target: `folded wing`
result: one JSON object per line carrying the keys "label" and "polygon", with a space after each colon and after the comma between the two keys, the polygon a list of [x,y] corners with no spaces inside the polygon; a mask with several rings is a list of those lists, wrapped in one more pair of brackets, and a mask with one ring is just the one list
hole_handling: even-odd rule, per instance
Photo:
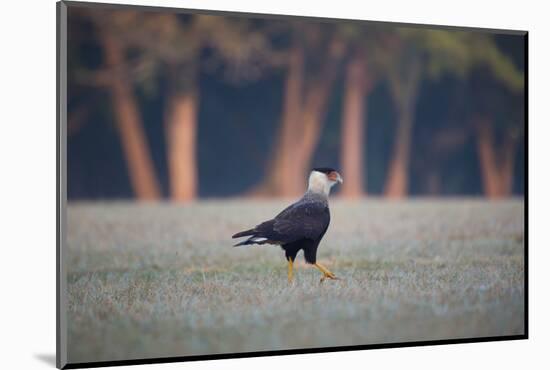
{"label": "folded wing", "polygon": [[262,223],[251,229],[233,235],[234,238],[249,236],[248,239],[235,245],[236,246],[252,244],[278,244],[282,245],[294,242],[303,239],[318,240],[323,236],[330,222],[330,213],[327,204],[319,202],[297,202],[284,210],[273,219]]}

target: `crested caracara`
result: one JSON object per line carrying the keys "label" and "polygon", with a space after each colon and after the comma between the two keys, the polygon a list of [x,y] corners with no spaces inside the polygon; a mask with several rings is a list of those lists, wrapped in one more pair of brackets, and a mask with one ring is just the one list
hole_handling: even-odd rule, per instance
{"label": "crested caracara", "polygon": [[293,278],[293,263],[299,250],[303,250],[306,263],[316,266],[323,274],[321,282],[327,279],[336,279],[335,275],[316,261],[317,248],[330,223],[330,216],[328,198],[331,187],[339,182],[343,182],[342,178],[338,172],[331,168],[315,168],[310,173],[307,191],[300,200],[286,208],[274,218],[264,222],[251,229],[237,233],[232,238],[249,237],[245,240],[234,245],[237,246],[256,244],[271,244],[280,245],[284,251],[288,264],[288,278],[291,282]]}

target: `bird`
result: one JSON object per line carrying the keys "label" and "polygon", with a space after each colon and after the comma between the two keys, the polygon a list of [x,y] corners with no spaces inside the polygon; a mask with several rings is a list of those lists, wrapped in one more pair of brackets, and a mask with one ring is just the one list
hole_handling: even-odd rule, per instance
{"label": "bird", "polygon": [[333,273],[317,261],[317,249],[330,224],[330,213],[328,199],[331,188],[338,183],[343,183],[343,178],[335,169],[327,167],[312,168],[309,175],[307,191],[300,199],[286,208],[272,219],[261,223],[253,228],[233,234],[232,238],[249,237],[233,246],[237,247],[256,244],[261,245],[267,244],[278,245],[284,250],[288,266],[287,277],[291,284],[293,280],[293,265],[299,251],[303,250],[305,261],[320,270],[323,275],[320,282],[329,279],[338,279]]}

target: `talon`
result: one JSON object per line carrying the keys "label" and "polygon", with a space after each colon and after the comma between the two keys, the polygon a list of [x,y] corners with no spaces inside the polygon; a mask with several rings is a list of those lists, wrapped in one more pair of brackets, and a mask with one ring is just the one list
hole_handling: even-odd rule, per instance
{"label": "talon", "polygon": [[324,274],[324,276],[320,279],[320,283],[322,283],[327,279],[336,280],[340,280],[340,278],[336,277],[334,274],[329,272],[329,273]]}
{"label": "talon", "polygon": [[327,279],[340,280],[335,275],[319,263],[315,263],[314,266],[315,266],[323,273],[323,277],[321,278],[320,283]]}

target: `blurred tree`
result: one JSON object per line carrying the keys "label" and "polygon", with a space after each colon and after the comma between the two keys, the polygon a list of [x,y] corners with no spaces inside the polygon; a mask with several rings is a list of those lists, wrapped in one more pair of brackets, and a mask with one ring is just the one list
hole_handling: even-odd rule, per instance
{"label": "blurred tree", "polygon": [[100,11],[90,12],[97,27],[99,40],[103,47],[105,69],[93,75],[93,82],[109,89],[111,94],[116,121],[127,163],[131,184],[137,198],[141,200],[157,200],[161,195],[139,111],[136,99],[133,93],[132,78],[127,61],[127,48],[120,34],[121,27],[127,23],[129,18],[133,18],[133,13],[111,11],[107,15]]}
{"label": "blurred tree", "polygon": [[141,12],[131,13],[125,10],[126,22],[120,31],[125,37],[125,42],[128,48],[134,51],[134,57],[140,61],[141,68],[137,70],[134,78],[135,82],[146,89],[155,89],[163,77],[167,84],[164,118],[170,198],[177,202],[187,202],[196,198],[198,186],[198,173],[196,157],[197,120],[199,94],[197,81],[199,71],[200,55],[204,45],[204,35],[200,32],[201,16],[180,17],[173,13],[150,13]]}
{"label": "blurred tree", "polygon": [[[263,70],[270,51],[264,35],[254,27],[254,22],[241,18],[195,15],[191,17],[180,17],[175,14],[159,14],[163,21],[148,16],[149,33],[157,36],[152,39],[152,43],[144,45],[149,50],[153,50],[165,69],[169,83],[169,95],[166,112],[167,140],[171,196],[173,200],[185,202],[193,199],[197,196],[198,181],[196,153],[197,117],[199,93],[198,80],[202,62],[213,69],[221,65],[227,78],[234,82],[258,78]],[[210,53],[210,57],[205,61],[201,60],[201,56],[206,48]]]}
{"label": "blurred tree", "polygon": [[[107,59],[111,57],[113,40],[117,40],[118,54],[116,77],[125,72],[126,92],[131,94],[132,82],[148,90],[154,89],[163,78],[167,83],[167,93],[164,122],[165,126],[170,195],[172,200],[180,202],[192,201],[196,196],[198,189],[198,174],[196,154],[197,128],[199,96],[198,80],[202,64],[214,69],[222,66],[228,79],[234,81],[253,79],[259,77],[267,60],[272,57],[263,34],[254,28],[254,22],[243,18],[234,18],[200,15],[181,15],[170,13],[142,12],[125,10],[121,11],[96,12],[94,18],[98,27]],[[133,61],[133,68],[122,68],[125,58]],[[134,135],[143,136],[139,128],[133,126]],[[210,57],[203,61],[204,50],[209,50]],[[132,115],[133,119],[140,119],[136,108]],[[141,155],[140,164],[147,163]]]}
{"label": "blurred tree", "polygon": [[394,198],[404,197],[407,193],[408,185],[408,171],[412,131],[419,85],[421,80],[422,66],[423,61],[415,46],[411,42],[401,46],[395,59],[395,63],[391,65],[389,75],[390,89],[393,97],[398,119],[395,136],[393,153],[389,166],[385,191],[387,197]]}
{"label": "blurred tree", "polygon": [[471,94],[474,98],[476,103],[471,113],[471,123],[475,133],[479,159],[484,194],[490,198],[500,198],[510,196],[513,190],[513,184],[515,161],[519,139],[523,136],[524,126],[524,103],[522,97],[521,73],[517,71],[508,72],[506,76],[517,76],[517,78],[496,79],[489,74],[486,68],[477,70],[470,80]]}
{"label": "blurred tree", "polygon": [[[518,126],[519,118],[512,123],[500,116],[498,106],[511,106],[517,101],[502,96],[502,89],[515,93],[522,90],[523,78],[508,58],[498,50],[491,35],[480,33],[374,26],[354,23],[340,24],[294,21],[264,21],[247,18],[108,10],[108,12],[93,11],[97,40],[101,43],[103,68],[89,67],[93,73],[80,74],[90,83],[106,87],[110,92],[117,131],[120,136],[133,190],[139,199],[157,199],[160,193],[134,89],[139,88],[138,95],[162,87],[161,101],[164,105],[164,120],[170,193],[171,199],[187,202],[197,196],[198,183],[196,149],[200,73],[213,72],[235,83],[263,77],[264,69],[284,66],[285,75],[281,122],[273,147],[265,180],[259,190],[264,195],[293,196],[301,193],[321,132],[332,90],[340,72],[345,73],[341,125],[341,165],[346,178],[342,193],[350,197],[362,196],[366,187],[365,139],[368,97],[375,82],[387,78],[397,116],[392,154],[388,168],[385,191],[391,197],[405,196],[409,188],[408,175],[417,100],[422,82],[449,73],[465,80],[467,76],[475,82],[488,75],[496,87],[485,92],[489,84],[480,84],[470,93],[481,103],[474,109],[467,106],[470,116],[455,121],[476,138],[484,187],[487,194],[507,194],[509,190],[514,169],[514,149],[522,133]],[[81,128],[91,107],[75,99],[69,120],[69,129],[74,133]],[[452,148],[459,148],[468,136],[462,135]],[[453,136],[443,124],[440,137]],[[88,50],[81,57],[88,61]],[[278,28],[275,35],[268,30]],[[425,172],[433,169],[426,164]],[[431,188],[437,190],[437,180]]]}
{"label": "blurred tree", "polygon": [[514,169],[518,135],[511,132],[506,132],[502,141],[500,152],[495,146],[495,134],[492,122],[486,117],[479,116],[475,123],[477,130],[477,141],[481,172],[485,194],[490,198],[499,198],[511,195],[513,182],[513,169]]}
{"label": "blurred tree", "polygon": [[387,72],[391,90],[398,115],[398,119],[391,161],[389,166],[385,189],[386,195],[391,198],[399,198],[405,196],[408,190],[408,174],[411,151],[412,132],[414,123],[415,109],[421,82],[425,78],[437,78],[443,73],[451,73],[464,79],[472,69],[482,65],[487,66],[491,74],[497,79],[515,89],[523,85],[523,78],[514,67],[511,61],[499,51],[491,35],[459,31],[430,30],[417,28],[398,28],[395,33],[396,37],[392,45],[394,56],[389,60]]}
{"label": "blurred tree", "polygon": [[359,50],[347,64],[346,69],[345,88],[343,106],[341,151],[342,171],[346,176],[346,180],[342,186],[342,195],[345,197],[360,197],[364,194],[363,181],[365,168],[364,159],[364,138],[366,114],[366,108],[365,99],[371,89],[372,84],[367,69],[365,58]]}
{"label": "blurred tree", "polygon": [[280,129],[274,147],[268,173],[264,182],[256,192],[258,194],[291,197],[302,193],[314,151],[318,143],[332,87],[337,77],[339,64],[344,54],[344,42],[333,33],[334,29],[330,24],[303,22],[292,22],[289,29],[291,41],[286,54],[286,65],[287,73],[285,83],[283,102],[283,111]]}
{"label": "blurred tree", "polygon": [[365,137],[367,121],[367,99],[377,79],[381,77],[382,70],[387,57],[384,45],[386,39],[384,31],[376,26],[365,27],[354,23],[343,23],[338,27],[338,32],[348,45],[348,58],[345,68],[344,92],[342,112],[342,129],[340,149],[342,170],[346,179],[342,186],[342,196],[351,198],[363,196],[366,190],[363,182],[366,177],[367,167],[364,159],[366,143]]}
{"label": "blurred tree", "polygon": [[[164,122],[166,143],[170,198],[177,202],[187,202],[192,200],[196,197],[198,189],[198,171],[196,157],[197,119],[199,93],[197,81],[198,77],[200,55],[203,41],[197,31],[198,27],[195,16],[181,21],[176,14],[166,13],[155,13],[144,16],[140,21],[142,34],[133,34],[133,44],[141,50],[145,58],[149,58],[154,66],[151,70],[164,75],[167,82]],[[148,77],[154,84],[159,78],[154,74]]]}

